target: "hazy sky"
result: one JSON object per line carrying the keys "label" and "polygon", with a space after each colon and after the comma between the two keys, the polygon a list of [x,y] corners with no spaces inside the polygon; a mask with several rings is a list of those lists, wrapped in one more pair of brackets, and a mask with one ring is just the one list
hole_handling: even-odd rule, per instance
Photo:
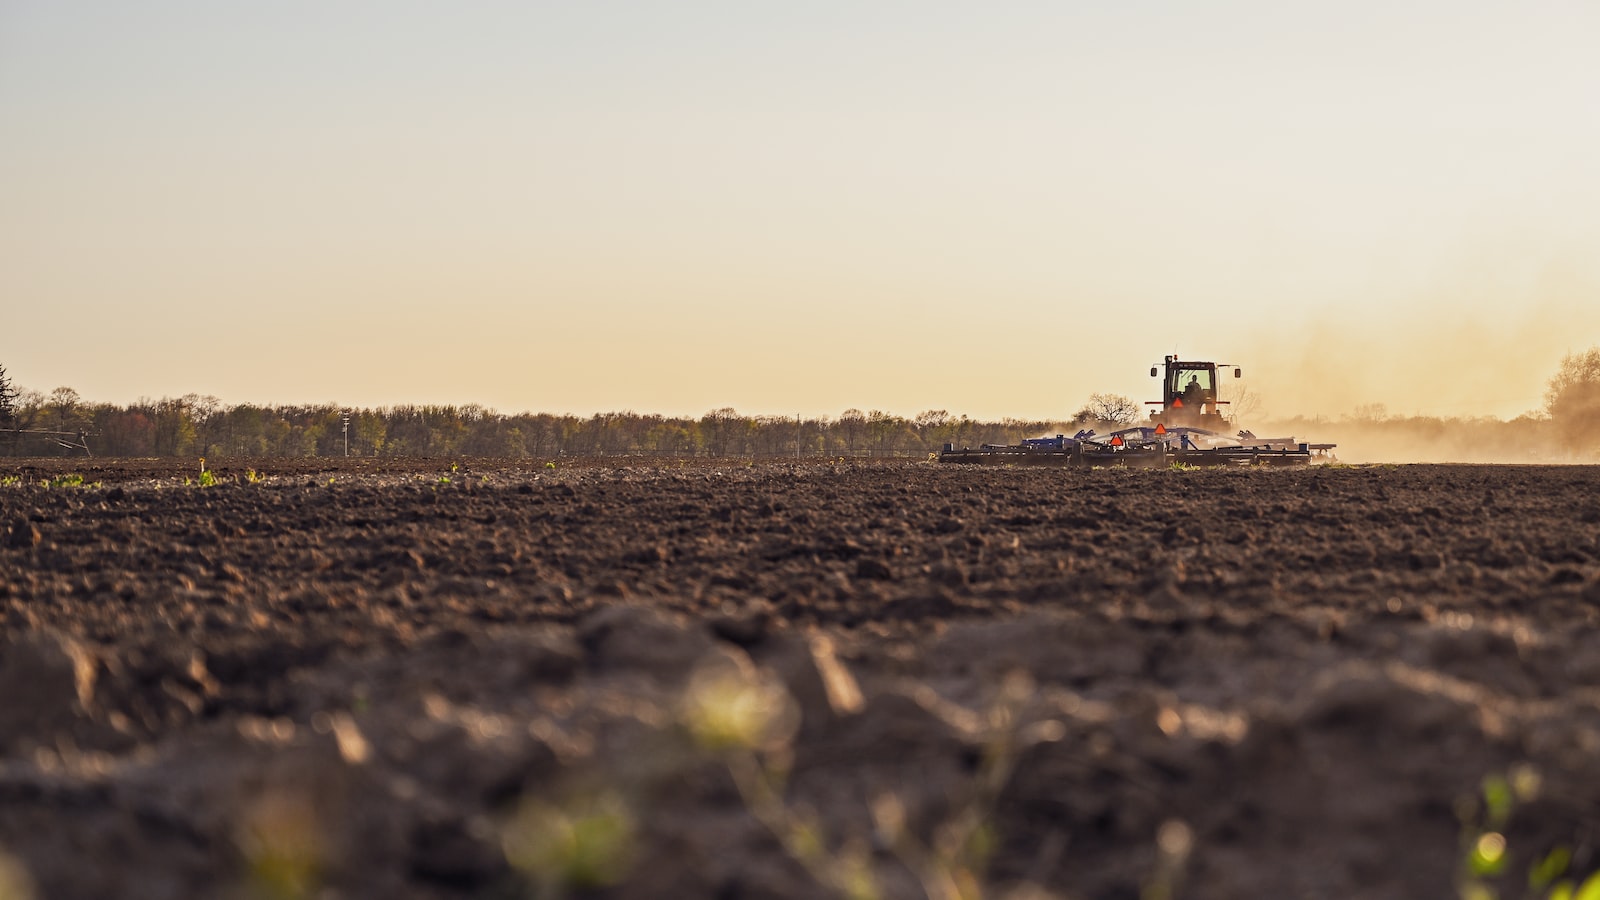
{"label": "hazy sky", "polygon": [[1096,390],[1152,398],[1148,367],[1168,352],[1241,364],[1266,413],[1338,415],[1372,402],[1401,413],[1514,415],[1534,408],[1563,354],[1600,344],[1600,11],[1597,3],[1280,2],[965,3],[533,2],[0,0],[0,363],[26,388],[73,387],[91,401],[213,393],[225,402],[470,403],[513,411],[831,414],[849,407],[1027,417],[1069,416]]}

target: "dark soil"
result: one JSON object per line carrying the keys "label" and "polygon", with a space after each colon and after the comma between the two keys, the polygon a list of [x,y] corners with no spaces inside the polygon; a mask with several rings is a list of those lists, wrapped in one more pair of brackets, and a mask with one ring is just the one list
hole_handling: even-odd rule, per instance
{"label": "dark soil", "polygon": [[[977,872],[991,897],[1030,885],[1069,898],[1455,898],[1468,842],[1484,829],[1506,835],[1508,896],[1520,896],[1533,861],[1564,845],[1580,874],[1600,868],[1600,469],[1581,467],[1430,466],[1176,471],[973,469],[927,463],[574,465],[506,461],[266,460],[218,468],[209,487],[187,461],[0,460],[0,682],[0,897],[24,879],[43,898],[546,896],[570,886],[612,897],[816,897],[857,858],[888,897],[917,897],[938,871]],[[728,749],[684,724],[713,672],[772,686],[769,709],[791,710],[750,749]],[[741,794],[734,776],[751,759],[783,770],[776,804]],[[1508,775],[1518,788],[1509,812],[1484,809],[1482,784]],[[933,849],[972,822],[985,854]],[[822,849],[807,863],[794,829],[812,820]],[[86,478],[84,487],[39,485],[68,471]],[[578,852],[550,836],[574,822]]]}

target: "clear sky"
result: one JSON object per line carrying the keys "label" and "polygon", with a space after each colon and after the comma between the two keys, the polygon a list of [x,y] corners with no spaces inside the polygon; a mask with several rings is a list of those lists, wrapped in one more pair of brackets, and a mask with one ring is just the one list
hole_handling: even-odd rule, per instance
{"label": "clear sky", "polygon": [[1266,413],[1337,416],[1373,402],[1399,413],[1512,416],[1536,407],[1563,354],[1600,345],[1600,6],[1590,0],[1521,3],[1045,2],[537,2],[0,0],[0,361],[25,388],[72,387],[90,401],[212,393],[226,402],[479,403],[504,411],[801,414],[942,409],[984,418],[1069,416],[1095,391],[1152,399],[1148,367],[1168,352],[1241,364]]}

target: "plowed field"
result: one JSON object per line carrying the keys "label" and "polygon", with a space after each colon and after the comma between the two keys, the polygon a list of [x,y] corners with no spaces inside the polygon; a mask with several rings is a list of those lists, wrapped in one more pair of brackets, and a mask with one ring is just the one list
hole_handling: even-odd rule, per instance
{"label": "plowed field", "polygon": [[[898,898],[981,884],[987,897],[1034,889],[1067,898],[1454,898],[1474,859],[1507,896],[1522,896],[1531,864],[1564,846],[1578,875],[1600,868],[1600,473],[1589,467],[1425,466],[1193,471],[977,469],[922,463],[580,465],[474,460],[264,460],[218,468],[206,487],[188,461],[0,460],[0,874],[0,898],[487,897],[544,896],[791,898],[843,895],[850,886]],[[87,483],[41,485],[71,471]]]}

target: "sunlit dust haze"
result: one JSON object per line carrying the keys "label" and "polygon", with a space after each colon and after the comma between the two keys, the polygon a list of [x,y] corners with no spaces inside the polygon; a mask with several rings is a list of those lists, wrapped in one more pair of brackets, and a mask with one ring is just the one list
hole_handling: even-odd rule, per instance
{"label": "sunlit dust haze", "polygon": [[1562,355],[1600,344],[1600,79],[1593,60],[1600,10],[1593,2],[1306,4],[1256,2],[1099,4],[809,3],[223,3],[10,0],[0,9],[0,363],[23,388],[73,387],[87,400],[120,402],[196,393],[235,403],[477,403],[504,411],[836,415],[846,408],[1036,419],[1070,416],[1095,391],[1158,399],[1148,368],[1168,353],[1241,365],[1261,417],[1338,417],[1378,407],[1397,415],[1514,417],[1537,408]]}

